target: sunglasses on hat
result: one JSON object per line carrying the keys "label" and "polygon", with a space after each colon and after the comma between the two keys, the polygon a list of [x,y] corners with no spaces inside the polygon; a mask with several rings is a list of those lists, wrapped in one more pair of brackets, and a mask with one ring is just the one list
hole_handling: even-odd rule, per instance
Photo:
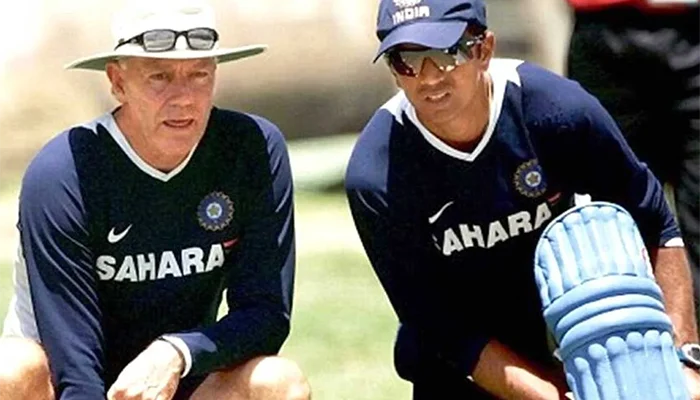
{"label": "sunglasses on hat", "polygon": [[177,31],[166,29],[159,29],[146,31],[129,39],[120,39],[114,50],[127,43],[137,44],[141,45],[146,52],[159,52],[168,51],[174,49],[178,38],[181,36],[185,36],[188,47],[193,50],[211,50],[214,46],[218,39],[218,34],[214,29],[208,28],[195,28],[184,31]]}
{"label": "sunglasses on hat", "polygon": [[401,49],[397,48],[389,50],[385,55],[386,60],[392,69],[397,73],[404,76],[415,77],[419,75],[426,58],[430,58],[441,71],[445,72],[449,72],[458,66],[463,64],[472,58],[471,53],[471,48],[477,44],[482,42],[483,36],[477,37],[465,37],[461,39],[454,45],[445,49],[435,49],[431,48],[423,49]]}

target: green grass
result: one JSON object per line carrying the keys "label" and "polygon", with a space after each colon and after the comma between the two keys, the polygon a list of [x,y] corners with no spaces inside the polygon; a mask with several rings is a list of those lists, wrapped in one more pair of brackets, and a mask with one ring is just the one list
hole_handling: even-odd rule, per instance
{"label": "green grass", "polygon": [[[395,375],[392,358],[393,342],[396,325],[395,317],[382,290],[357,242],[344,197],[339,194],[312,194],[298,191],[296,198],[296,218],[298,251],[294,306],[292,320],[292,332],[281,354],[297,361],[309,379],[315,400],[340,400],[344,399],[377,400],[410,399],[410,386]],[[11,292],[11,265],[0,265],[0,317],[4,318]]]}
{"label": "green grass", "polygon": [[396,318],[357,240],[344,196],[337,194],[313,194],[298,190],[296,198],[298,251],[295,299],[292,320],[292,333],[281,354],[296,360],[309,377],[315,399],[366,399],[389,400],[410,398],[410,386],[396,376],[393,367],[393,342],[396,329]]}
{"label": "green grass", "polygon": [[394,375],[391,356],[393,336],[396,328],[395,321],[373,277],[369,275],[362,255],[354,253],[329,252],[307,257],[300,257],[297,293],[293,319],[292,334],[283,353],[298,362],[309,375],[317,399],[386,399],[407,398],[397,394],[401,392],[401,384]]}

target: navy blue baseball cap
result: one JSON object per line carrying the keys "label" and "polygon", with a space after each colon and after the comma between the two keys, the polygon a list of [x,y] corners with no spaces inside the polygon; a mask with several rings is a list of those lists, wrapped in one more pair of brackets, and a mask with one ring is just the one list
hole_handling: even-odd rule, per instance
{"label": "navy blue baseball cap", "polygon": [[447,48],[455,44],[462,36],[466,28],[471,24],[476,24],[486,28],[486,11],[484,0],[381,0],[378,13],[376,34],[381,43],[374,61],[393,46],[404,43],[410,43],[431,48]]}

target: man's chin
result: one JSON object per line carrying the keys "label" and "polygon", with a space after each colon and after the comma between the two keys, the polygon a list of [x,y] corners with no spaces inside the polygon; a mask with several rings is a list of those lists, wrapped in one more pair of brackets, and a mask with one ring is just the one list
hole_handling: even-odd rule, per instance
{"label": "man's chin", "polygon": [[163,150],[170,153],[186,153],[190,151],[200,139],[202,137],[202,133],[194,129],[185,130],[181,129],[170,129],[165,126],[158,141],[158,146]]}

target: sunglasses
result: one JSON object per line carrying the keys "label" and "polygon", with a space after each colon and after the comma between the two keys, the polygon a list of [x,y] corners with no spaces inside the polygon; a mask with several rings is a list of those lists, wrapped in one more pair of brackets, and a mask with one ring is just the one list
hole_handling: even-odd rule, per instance
{"label": "sunglasses", "polygon": [[128,43],[141,45],[146,52],[160,52],[172,50],[175,46],[178,38],[181,36],[185,36],[188,47],[193,50],[209,50],[213,48],[218,39],[218,34],[214,29],[208,28],[195,28],[184,31],[177,31],[166,29],[159,29],[146,31],[129,39],[120,39],[115,50],[121,46]]}
{"label": "sunglasses", "polygon": [[390,67],[397,73],[404,76],[415,77],[419,75],[421,71],[426,58],[430,58],[441,71],[445,72],[449,72],[458,66],[463,64],[472,58],[471,52],[471,48],[477,44],[482,42],[484,36],[463,38],[454,45],[445,49],[392,49],[384,55]]}

